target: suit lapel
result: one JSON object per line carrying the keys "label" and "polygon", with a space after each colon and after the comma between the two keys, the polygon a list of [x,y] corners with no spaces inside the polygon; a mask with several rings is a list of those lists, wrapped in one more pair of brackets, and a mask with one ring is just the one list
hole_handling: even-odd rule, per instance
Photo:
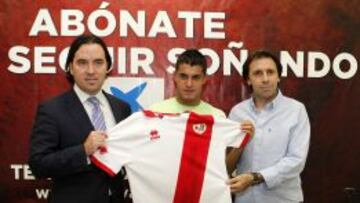
{"label": "suit lapel", "polygon": [[[94,128],[89,117],[88,116],[85,109],[80,100],[74,91],[75,90],[70,90],[72,91],[69,91],[65,98],[65,102],[67,110],[69,114],[73,120],[74,125],[78,126],[79,130],[81,131],[80,135],[85,136],[83,139],[89,134],[89,132],[94,130]],[[125,118],[130,115],[130,112],[124,110],[125,105],[118,100],[114,98],[114,97],[103,91],[103,92],[105,96],[109,102],[111,109],[112,112],[114,116],[116,123],[118,123]]]}
{"label": "suit lapel", "polygon": [[121,103],[114,98],[114,97],[103,91],[103,92],[105,96],[109,102],[111,109],[115,119],[116,123],[118,123],[126,117],[128,115],[124,115],[123,111],[122,113],[122,106],[120,105]]}

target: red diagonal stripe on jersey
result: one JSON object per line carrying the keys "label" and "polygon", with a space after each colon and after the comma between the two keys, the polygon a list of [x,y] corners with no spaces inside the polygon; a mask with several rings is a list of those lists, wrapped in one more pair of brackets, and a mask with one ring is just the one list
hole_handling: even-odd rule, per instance
{"label": "red diagonal stripe on jersey", "polygon": [[[204,178],[208,154],[211,139],[212,129],[214,121],[212,116],[204,116],[190,113],[187,124],[185,133],[185,137],[177,182],[177,185],[173,201],[173,203],[199,203],[204,179]],[[195,133],[193,126],[202,123],[206,124],[206,130],[201,134]]]}
{"label": "red diagonal stripe on jersey", "polygon": [[99,160],[94,156],[90,156],[90,159],[92,163],[104,171],[112,177],[113,177],[117,174],[105,164]]}
{"label": "red diagonal stripe on jersey", "polygon": [[250,134],[246,134],[242,141],[242,142],[239,148],[244,148],[250,140],[251,137]]}

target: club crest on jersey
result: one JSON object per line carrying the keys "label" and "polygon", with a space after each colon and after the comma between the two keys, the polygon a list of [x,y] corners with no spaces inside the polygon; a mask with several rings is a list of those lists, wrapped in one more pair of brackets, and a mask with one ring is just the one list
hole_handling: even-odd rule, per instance
{"label": "club crest on jersey", "polygon": [[206,131],[207,125],[204,123],[200,123],[198,124],[194,124],[193,127],[194,132],[201,135],[202,134]]}
{"label": "club crest on jersey", "polygon": [[150,140],[159,139],[160,137],[160,136],[157,130],[151,130],[149,136],[150,134]]}

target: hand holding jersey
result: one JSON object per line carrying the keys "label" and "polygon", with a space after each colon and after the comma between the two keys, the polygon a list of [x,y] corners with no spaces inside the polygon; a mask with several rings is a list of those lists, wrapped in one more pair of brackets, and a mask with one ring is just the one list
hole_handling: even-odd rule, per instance
{"label": "hand holding jersey", "polygon": [[86,155],[92,155],[98,148],[105,147],[105,140],[107,136],[104,132],[100,131],[91,131],[87,137],[83,145],[85,150]]}

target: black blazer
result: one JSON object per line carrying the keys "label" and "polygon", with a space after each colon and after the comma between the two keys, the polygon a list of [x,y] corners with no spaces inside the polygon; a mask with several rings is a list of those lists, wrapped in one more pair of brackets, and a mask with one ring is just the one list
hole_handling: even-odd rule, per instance
{"label": "black blazer", "polygon": [[[93,165],[87,163],[87,157],[84,150],[83,143],[90,132],[94,129],[85,109],[81,103],[75,92],[71,90],[51,100],[39,105],[33,129],[31,134],[29,164],[33,174],[37,177],[51,177],[53,182],[50,199],[50,202],[69,203],[96,203],[109,202],[110,200],[108,192],[110,187],[113,194],[111,197],[116,202],[122,203],[123,191],[123,175],[120,174],[114,178],[109,177],[108,175]],[[104,92],[105,95],[108,100],[117,123],[129,116],[131,112],[130,106],[126,103]]]}

